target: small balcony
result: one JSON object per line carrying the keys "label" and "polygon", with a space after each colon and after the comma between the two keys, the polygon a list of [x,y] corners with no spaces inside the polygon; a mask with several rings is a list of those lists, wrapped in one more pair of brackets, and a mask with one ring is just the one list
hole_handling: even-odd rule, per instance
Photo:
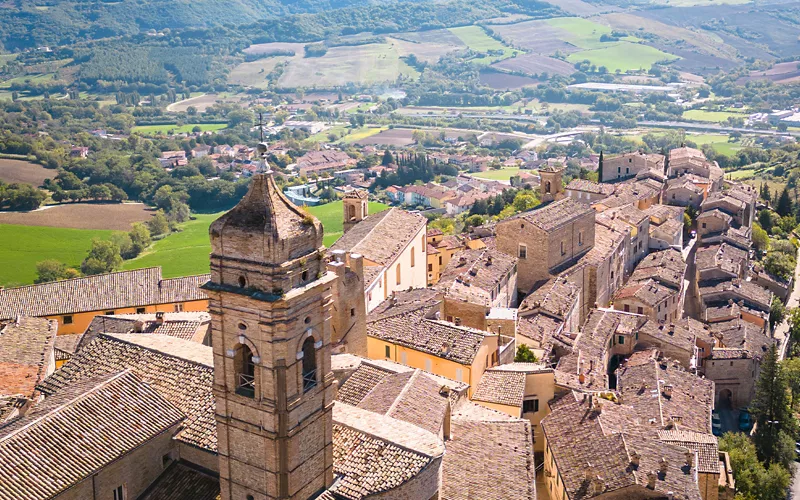
{"label": "small balcony", "polygon": [[313,388],[317,385],[316,369],[315,369],[303,374],[303,392],[307,392]]}

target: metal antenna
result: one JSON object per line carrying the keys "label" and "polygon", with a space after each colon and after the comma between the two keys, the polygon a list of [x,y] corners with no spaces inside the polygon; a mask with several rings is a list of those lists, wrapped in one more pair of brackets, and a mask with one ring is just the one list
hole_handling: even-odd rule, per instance
{"label": "metal antenna", "polygon": [[257,125],[259,127],[260,137],[260,142],[264,142],[264,132],[263,113],[259,112],[259,121]]}

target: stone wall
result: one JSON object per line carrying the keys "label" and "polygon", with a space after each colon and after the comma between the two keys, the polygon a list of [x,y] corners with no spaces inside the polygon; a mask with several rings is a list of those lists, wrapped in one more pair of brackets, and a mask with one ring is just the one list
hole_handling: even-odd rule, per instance
{"label": "stone wall", "polygon": [[715,406],[724,405],[730,393],[732,407],[737,408],[748,405],[754,396],[755,386],[759,371],[757,361],[750,359],[737,358],[739,359],[705,359],[704,364],[704,372],[707,379],[715,381]]}

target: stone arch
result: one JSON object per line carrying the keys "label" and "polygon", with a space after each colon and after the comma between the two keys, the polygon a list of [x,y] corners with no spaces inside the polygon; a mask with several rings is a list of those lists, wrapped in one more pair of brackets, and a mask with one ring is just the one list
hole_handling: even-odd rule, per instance
{"label": "stone arch", "polygon": [[233,358],[235,391],[239,395],[247,397],[254,398],[256,393],[256,361],[260,361],[248,344],[240,343],[235,346]]}
{"label": "stone arch", "polygon": [[717,407],[728,408],[732,408],[732,397],[733,399],[732,391],[728,388],[724,388],[719,391],[717,403]]}
{"label": "stone arch", "polygon": [[551,193],[551,183],[550,181],[546,181],[545,186],[545,193],[547,193],[547,194]]}

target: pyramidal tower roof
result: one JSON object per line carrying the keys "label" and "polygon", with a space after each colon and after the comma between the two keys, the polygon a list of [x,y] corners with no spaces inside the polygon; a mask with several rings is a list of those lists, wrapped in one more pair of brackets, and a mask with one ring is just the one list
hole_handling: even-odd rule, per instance
{"label": "pyramidal tower roof", "polygon": [[322,245],[323,227],[319,220],[294,205],[277,187],[271,173],[254,175],[247,193],[236,206],[211,224],[210,233],[213,252],[216,256],[242,259],[247,261],[274,264],[280,264],[318,250]]}

